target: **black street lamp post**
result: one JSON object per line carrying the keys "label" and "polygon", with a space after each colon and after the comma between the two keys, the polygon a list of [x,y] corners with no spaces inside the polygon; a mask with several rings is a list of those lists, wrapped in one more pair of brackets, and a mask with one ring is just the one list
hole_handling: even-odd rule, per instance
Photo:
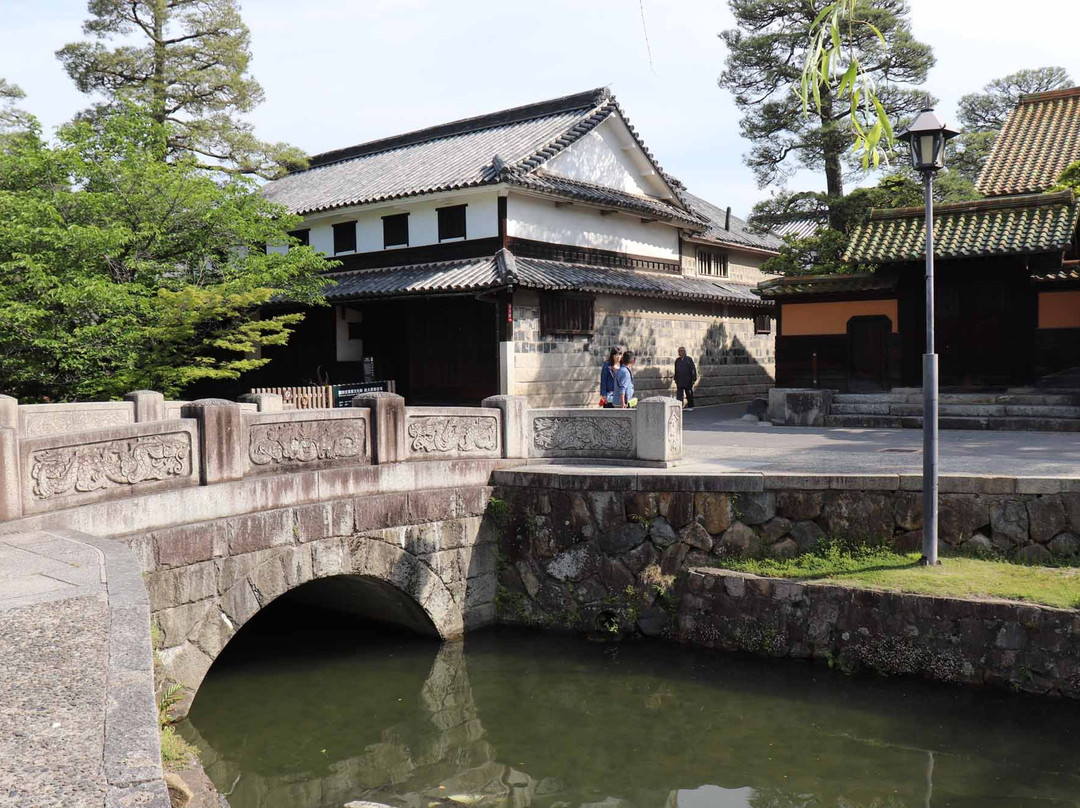
{"label": "black street lamp post", "polygon": [[934,325],[934,244],[933,221],[933,175],[945,166],[945,143],[959,134],[931,109],[927,108],[922,111],[905,131],[899,135],[899,139],[909,144],[913,167],[923,175],[925,191],[926,268],[925,273],[926,341],[923,363],[923,564],[936,566],[938,558],[938,358],[935,352]]}

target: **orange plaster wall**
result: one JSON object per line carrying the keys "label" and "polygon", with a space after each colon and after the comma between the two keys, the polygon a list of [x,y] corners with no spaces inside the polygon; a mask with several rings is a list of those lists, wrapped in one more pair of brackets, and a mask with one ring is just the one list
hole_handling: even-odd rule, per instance
{"label": "orange plaster wall", "polygon": [[1042,329],[1063,328],[1080,328],[1080,291],[1076,290],[1062,291],[1040,292],[1038,296],[1038,327]]}
{"label": "orange plaster wall", "polygon": [[890,318],[893,333],[897,332],[897,299],[876,300],[781,304],[781,336],[827,335],[846,334],[848,320],[854,316],[884,315]]}

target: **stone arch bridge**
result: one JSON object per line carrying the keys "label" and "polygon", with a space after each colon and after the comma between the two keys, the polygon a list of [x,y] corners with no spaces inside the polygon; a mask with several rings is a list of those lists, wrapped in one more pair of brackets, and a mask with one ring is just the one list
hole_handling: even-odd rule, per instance
{"label": "stone arch bridge", "polygon": [[146,605],[136,612],[160,630],[157,655],[168,677],[187,686],[189,701],[213,662],[235,633],[266,604],[287,593],[448,639],[495,621],[497,531],[486,517],[492,471],[536,460],[571,458],[663,466],[681,457],[681,411],[674,399],[647,399],[634,411],[528,409],[523,398],[497,395],[476,408],[406,407],[402,397],[385,393],[358,396],[347,409],[283,410],[280,396],[259,393],[240,401],[171,402],[151,391],[138,391],[121,402],[26,405],[0,395],[0,535],[44,530],[79,538],[120,540],[134,555],[146,586]]}

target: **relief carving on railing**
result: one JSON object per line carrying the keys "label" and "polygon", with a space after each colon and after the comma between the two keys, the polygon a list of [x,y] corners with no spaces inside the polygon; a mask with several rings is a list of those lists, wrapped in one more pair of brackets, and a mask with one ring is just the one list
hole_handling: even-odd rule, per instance
{"label": "relief carving on railing", "polygon": [[434,453],[459,452],[463,453],[493,451],[498,449],[499,422],[495,417],[485,416],[423,416],[411,418],[407,429],[411,451],[415,452]]}
{"label": "relief carving on railing", "polygon": [[74,493],[86,493],[121,485],[136,485],[140,483],[187,476],[192,473],[192,442],[188,432],[176,432],[42,450],[31,453],[29,460],[33,497],[42,500]]}
{"label": "relief carving on railing", "polygon": [[249,459],[253,465],[260,466],[293,462],[308,463],[320,460],[336,460],[353,458],[366,454],[366,423],[363,419],[349,418],[344,419],[278,422],[252,425],[249,432]]}
{"label": "relief carving on railing", "polygon": [[669,452],[676,453],[681,449],[682,443],[682,409],[672,409],[668,424],[668,431],[667,436]]}
{"label": "relief carving on railing", "polygon": [[542,450],[595,451],[626,453],[633,448],[633,423],[631,418],[606,417],[538,417],[533,420],[534,432],[533,439],[535,447]]}

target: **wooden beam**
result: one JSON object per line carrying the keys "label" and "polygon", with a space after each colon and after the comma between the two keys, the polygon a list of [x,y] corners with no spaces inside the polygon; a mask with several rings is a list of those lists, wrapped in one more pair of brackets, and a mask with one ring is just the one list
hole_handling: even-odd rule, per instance
{"label": "wooden beam", "polygon": [[556,208],[560,208],[572,206],[575,203],[568,201],[555,201],[554,205]]}

